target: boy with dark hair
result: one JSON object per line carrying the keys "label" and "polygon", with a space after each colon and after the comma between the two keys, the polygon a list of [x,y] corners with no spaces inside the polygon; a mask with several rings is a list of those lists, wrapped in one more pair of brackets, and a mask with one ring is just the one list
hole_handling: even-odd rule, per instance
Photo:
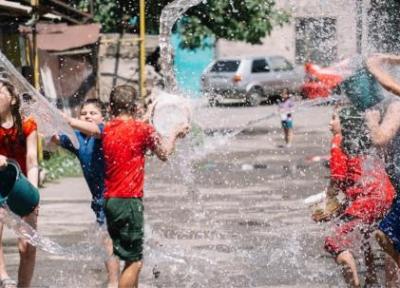
{"label": "boy with dark hair", "polygon": [[79,142],[79,149],[75,148],[67,135],[56,135],[51,139],[55,143],[75,154],[80,161],[84,177],[87,183],[92,196],[91,208],[95,214],[100,233],[104,242],[104,246],[109,254],[109,259],[105,262],[108,276],[108,288],[117,287],[119,274],[119,260],[112,255],[112,244],[105,227],[104,196],[105,185],[104,184],[105,178],[104,159],[102,147],[102,132],[104,128],[104,119],[106,115],[106,107],[99,99],[88,99],[80,106],[79,117],[75,119],[63,114],[66,120],[75,129],[75,134]]}
{"label": "boy with dark hair", "polygon": [[110,96],[111,121],[106,124],[103,135],[103,148],[105,160],[106,174],[105,210],[108,230],[113,241],[114,254],[126,262],[120,277],[119,287],[138,287],[138,278],[142,263],[144,229],[143,224],[143,205],[142,200],[143,194],[145,163],[145,154],[147,150],[153,151],[164,162],[174,150],[176,139],[184,136],[188,131],[188,125],[182,125],[178,127],[166,138],[161,137],[152,126],[139,120],[137,116],[137,94],[135,89],[128,85],[121,85],[113,89]]}

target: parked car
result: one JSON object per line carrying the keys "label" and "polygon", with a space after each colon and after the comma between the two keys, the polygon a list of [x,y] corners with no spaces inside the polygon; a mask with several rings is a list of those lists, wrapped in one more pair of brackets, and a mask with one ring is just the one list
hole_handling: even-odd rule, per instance
{"label": "parked car", "polygon": [[254,106],[258,105],[263,101],[267,101],[280,94],[284,89],[288,89],[290,92],[299,93],[304,79],[304,68],[296,68],[287,60],[283,57],[279,56],[270,56],[266,57],[255,57],[217,59],[206,68],[201,77],[201,88],[202,92],[208,99],[210,105],[239,102]]}
{"label": "parked car", "polygon": [[305,66],[305,71],[306,75],[305,77],[305,81],[302,87],[302,92],[303,98],[312,99],[320,97],[328,97],[333,93],[338,92],[339,86],[343,79],[340,75],[335,66],[325,68],[321,68],[315,64],[307,63]]}

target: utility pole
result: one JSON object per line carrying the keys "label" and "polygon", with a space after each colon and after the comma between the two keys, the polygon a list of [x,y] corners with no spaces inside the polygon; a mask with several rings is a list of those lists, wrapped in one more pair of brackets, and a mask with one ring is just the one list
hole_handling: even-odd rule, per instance
{"label": "utility pole", "polygon": [[32,18],[34,22],[33,21],[32,30],[32,42],[33,62],[32,60],[33,68],[33,82],[34,86],[38,91],[40,88],[40,83],[39,60],[39,56],[37,44],[37,24],[36,22],[39,17],[38,11],[39,5],[39,0],[31,0],[32,10]]}
{"label": "utility pole", "polygon": [[140,0],[139,5],[140,22],[139,33],[139,40],[140,38],[139,47],[139,86],[140,98],[143,100],[146,95],[146,88],[145,90],[146,82],[146,71],[145,67],[146,63],[146,55],[145,34],[145,29],[146,31],[145,22],[145,0]]}

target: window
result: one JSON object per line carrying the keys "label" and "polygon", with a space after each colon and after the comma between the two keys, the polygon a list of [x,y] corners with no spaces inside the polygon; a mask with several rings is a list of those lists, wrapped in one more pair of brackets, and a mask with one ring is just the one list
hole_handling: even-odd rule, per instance
{"label": "window", "polygon": [[211,69],[210,72],[236,72],[238,69],[240,62],[239,60],[220,60],[215,63]]}
{"label": "window", "polygon": [[251,73],[262,73],[269,72],[270,70],[270,68],[266,60],[267,59],[255,59],[257,60],[253,60],[252,67]]}
{"label": "window", "polygon": [[306,62],[312,62],[324,66],[328,65],[337,59],[337,50],[336,27],[336,19],[328,17],[322,17],[318,18],[296,18],[296,37],[295,41],[296,59],[296,63],[303,64]]}
{"label": "window", "polygon": [[293,66],[285,59],[281,57],[273,57],[270,59],[271,67],[274,72],[285,71],[293,70]]}

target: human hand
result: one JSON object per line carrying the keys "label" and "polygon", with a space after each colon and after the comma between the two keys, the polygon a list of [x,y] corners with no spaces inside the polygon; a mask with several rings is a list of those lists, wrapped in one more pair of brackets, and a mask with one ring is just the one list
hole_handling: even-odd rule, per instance
{"label": "human hand", "polygon": [[0,155],[0,170],[4,169],[7,165],[8,164],[7,161],[7,157],[3,155]]}
{"label": "human hand", "polygon": [[142,121],[146,123],[150,123],[154,112],[155,102],[151,102],[147,107],[146,112],[144,114],[141,118]]}
{"label": "human hand", "polygon": [[50,138],[50,142],[58,145],[60,143],[60,139],[59,135],[54,135]]}
{"label": "human hand", "polygon": [[70,115],[65,112],[60,111],[60,113],[62,117],[64,120],[65,121],[69,124],[71,123],[71,119],[73,119]]}
{"label": "human hand", "polygon": [[190,128],[189,124],[185,123],[177,126],[175,132],[176,130],[175,134],[177,138],[183,138],[189,133],[190,129]]}
{"label": "human hand", "polygon": [[370,128],[379,125],[379,124],[381,117],[380,112],[377,110],[367,110],[365,114],[365,118],[367,125]]}

